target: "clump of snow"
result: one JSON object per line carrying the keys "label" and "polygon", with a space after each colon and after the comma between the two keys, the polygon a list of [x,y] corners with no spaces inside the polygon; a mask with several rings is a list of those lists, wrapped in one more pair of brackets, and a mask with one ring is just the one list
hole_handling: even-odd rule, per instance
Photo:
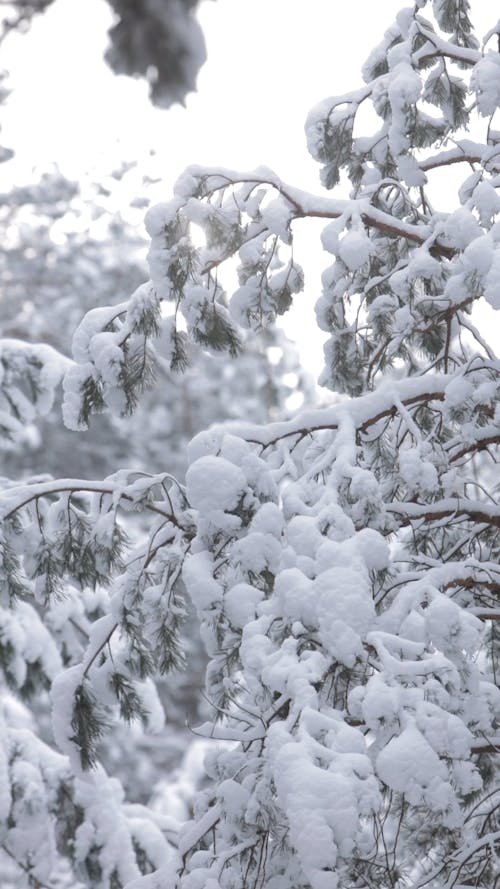
{"label": "clump of snow", "polygon": [[431,280],[440,276],[442,271],[440,262],[430,254],[429,250],[422,248],[412,251],[411,257],[407,267],[409,279],[414,279],[419,277]]}
{"label": "clump of snow", "polygon": [[478,110],[484,116],[492,115],[500,105],[500,57],[498,53],[490,50],[475,66],[471,76],[471,87],[476,93]]}
{"label": "clump of snow", "polygon": [[491,183],[483,180],[478,183],[473,192],[472,198],[473,204],[476,208],[479,216],[479,220],[481,225],[486,228],[490,228],[493,223],[496,216],[500,211],[500,197]]}
{"label": "clump of snow", "polygon": [[222,601],[223,593],[222,587],[212,576],[212,569],[213,563],[210,554],[205,551],[188,555],[183,566],[183,578],[190,597],[196,608],[201,611],[213,607]]}
{"label": "clump of snow", "polygon": [[186,476],[187,495],[191,505],[205,516],[215,512],[232,511],[236,509],[247,488],[247,481],[242,471],[236,466],[223,457],[205,456],[200,458],[189,467]]}
{"label": "clump of snow", "polygon": [[251,531],[260,532],[266,534],[271,534],[280,540],[284,527],[284,521],[282,513],[278,506],[272,502],[268,502],[263,504],[256,512],[252,519],[250,527]]}
{"label": "clump of snow", "polygon": [[338,249],[338,254],[350,271],[356,271],[368,262],[371,253],[373,248],[370,240],[363,232],[355,230],[351,230],[341,239]]}
{"label": "clump of snow", "polygon": [[345,228],[347,219],[345,215],[343,215],[338,219],[334,220],[324,227],[321,234],[321,242],[323,247],[326,251],[335,255],[338,253],[339,245],[339,237]]}
{"label": "clump of snow", "polygon": [[400,449],[399,458],[399,471],[402,478],[408,486],[410,492],[426,491],[431,492],[435,490],[438,482],[438,475],[435,467],[430,461],[423,459],[419,449],[415,448]]}
{"label": "clump of snow", "polygon": [[427,631],[430,642],[443,652],[452,654],[458,650],[472,651],[478,647],[484,631],[482,622],[472,614],[467,612],[445,595],[437,594],[426,610],[425,617]]}
{"label": "clump of snow", "polygon": [[287,538],[288,542],[298,554],[314,557],[317,549],[324,539],[319,530],[316,518],[311,516],[303,516],[299,515],[292,518],[288,524],[287,533]]}
{"label": "clump of snow", "polygon": [[358,686],[349,693],[349,709],[352,714],[361,719],[370,727],[377,731],[381,724],[399,729],[399,715],[402,704],[401,692],[398,686],[387,684],[381,676],[375,675],[370,677],[365,687]]}
{"label": "clump of snow", "polygon": [[180,196],[168,202],[164,202],[156,204],[149,208],[145,216],[145,225],[147,233],[153,238],[160,236],[165,233],[165,228],[175,220],[178,211],[184,202]]}
{"label": "clump of snow", "polygon": [[463,255],[463,259],[465,268],[474,272],[480,278],[484,278],[487,274],[492,264],[494,246],[491,235],[483,235],[475,239],[465,248]]}
{"label": "clump of snow", "polygon": [[311,580],[296,568],[289,568],[280,572],[275,579],[274,593],[278,607],[283,616],[291,622],[298,620],[305,626],[315,628],[317,624],[317,602]]}
{"label": "clump of snow", "polygon": [[369,629],[374,618],[374,607],[365,571],[357,570],[353,566],[343,565],[323,572],[313,581],[314,593],[317,603],[318,632],[324,646],[339,661],[349,667],[353,666],[357,657],[362,657],[363,651],[362,638]]}
{"label": "clump of snow", "polygon": [[428,701],[423,700],[417,705],[415,719],[416,727],[420,730],[434,750],[439,754],[455,758],[469,759],[473,740],[472,734],[459,717],[453,714],[445,712],[440,708]]}
{"label": "clump of snow", "polygon": [[415,725],[411,723],[397,736],[393,737],[378,755],[376,762],[377,773],[383,782],[393,790],[404,794],[412,806],[427,805],[434,811],[442,812],[443,822],[449,826],[456,826],[459,822],[458,804],[454,793],[449,783],[447,770],[445,765]]}
{"label": "clump of snow", "polygon": [[82,411],[82,393],[88,380],[94,380],[96,376],[95,369],[90,361],[83,364],[75,365],[67,372],[64,378],[63,383],[64,398],[62,408],[63,420],[68,429],[75,430],[82,430],[87,428],[87,424],[81,419]]}
{"label": "clump of snow", "polygon": [[52,684],[51,692],[52,708],[52,725],[54,738],[60,750],[69,757],[72,767],[76,775],[82,775],[80,752],[74,740],[74,730],[72,726],[75,692],[82,683],[83,679],[83,666],[79,664],[62,671],[56,676]]}
{"label": "clump of snow", "polygon": [[261,532],[249,532],[246,536],[235,542],[232,552],[235,565],[239,567],[241,571],[249,575],[257,575],[267,570],[274,575],[278,571],[281,554],[281,545],[272,534],[265,534]]}
{"label": "clump of snow", "polygon": [[468,399],[473,395],[474,388],[471,382],[463,376],[457,376],[448,383],[445,390],[445,400],[447,405],[452,408],[465,404]]}
{"label": "clump of snow", "polygon": [[472,212],[467,207],[462,207],[447,215],[443,228],[443,232],[450,244],[460,250],[463,250],[475,239],[482,236],[483,232]]}
{"label": "clump of snow", "polygon": [[189,463],[192,464],[201,457],[209,455],[217,455],[220,451],[224,432],[221,427],[214,427],[210,429],[202,431],[192,438],[187,447],[187,451]]}
{"label": "clump of snow", "polygon": [[405,154],[401,154],[397,159],[397,163],[399,176],[409,187],[420,187],[425,185],[427,181],[427,178],[425,174],[420,168],[419,164],[411,155]]}
{"label": "clump of snow", "polygon": [[[346,739],[345,753],[343,749],[343,733],[346,726],[306,709],[303,714],[297,737],[293,738],[280,724],[269,727],[268,740],[279,804],[286,813],[290,829],[290,837],[309,885],[314,889],[335,889],[339,884],[336,866],[339,857],[352,855],[359,830],[359,811],[368,815],[379,802],[378,793],[369,761],[364,752],[353,752],[352,738]],[[325,737],[326,743],[320,744],[314,736],[319,730]],[[326,768],[320,766],[319,754],[325,761]],[[316,721],[323,723],[316,728]]]}
{"label": "clump of snow", "polygon": [[238,583],[226,592],[224,598],[224,608],[228,618],[234,627],[242,629],[255,618],[258,603],[262,601],[264,595],[262,591],[246,583]]}
{"label": "clump of snow", "polygon": [[362,528],[356,535],[354,542],[361,557],[369,570],[380,571],[388,566],[390,553],[386,539],[377,530],[370,528]]}
{"label": "clump of snow", "polygon": [[155,310],[158,302],[157,297],[151,282],[147,282],[140,285],[134,292],[128,300],[126,316],[128,324],[132,330],[138,322],[139,323],[145,312]]}
{"label": "clump of snow", "polygon": [[283,198],[279,197],[265,204],[261,209],[262,224],[266,225],[270,232],[274,233],[285,243],[290,243],[290,231],[291,209],[290,205],[285,202]]}

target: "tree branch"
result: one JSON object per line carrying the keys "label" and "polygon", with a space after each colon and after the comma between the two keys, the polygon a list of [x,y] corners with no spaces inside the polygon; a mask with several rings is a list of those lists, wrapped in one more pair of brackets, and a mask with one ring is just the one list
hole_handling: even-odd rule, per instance
{"label": "tree branch", "polygon": [[401,516],[402,520],[401,525],[406,527],[416,520],[423,520],[431,522],[450,517],[462,517],[467,521],[478,522],[482,524],[500,527],[500,507],[494,506],[478,501],[472,501],[458,497],[437,501],[431,504],[422,504],[406,502],[387,504],[387,511]]}
{"label": "tree branch", "polygon": [[[405,222],[373,207],[368,200],[344,200],[315,195],[284,183],[272,170],[260,169],[246,173],[220,168],[205,168],[197,166],[187,167],[184,176],[190,175],[198,180],[202,179],[209,194],[231,185],[242,184],[267,185],[275,189],[290,204],[291,210],[290,219],[308,218],[336,219],[349,214],[351,208],[362,220],[365,225],[375,228],[383,233],[402,238],[420,246],[432,236],[431,228],[426,224],[417,225]],[[457,251],[437,241],[433,245],[434,252],[450,260]]]}
{"label": "tree branch", "polygon": [[[116,495],[130,503],[137,501],[120,486],[107,485],[103,482],[73,479],[63,479],[55,481],[9,488],[0,493],[0,502],[4,494],[4,501],[0,510],[0,520],[10,519],[14,514],[34,500],[44,496],[56,495],[68,492],[76,494],[85,493],[107,494],[111,496]],[[188,530],[179,521],[175,515],[162,509],[154,503],[143,501],[140,505],[146,510],[153,512],[166,518],[182,531]],[[13,506],[9,503],[17,492],[20,499]]]}

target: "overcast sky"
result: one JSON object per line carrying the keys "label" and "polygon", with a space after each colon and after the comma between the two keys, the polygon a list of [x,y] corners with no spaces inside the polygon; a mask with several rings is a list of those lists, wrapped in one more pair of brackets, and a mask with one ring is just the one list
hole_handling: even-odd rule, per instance
{"label": "overcast sky", "polygon": [[280,168],[283,178],[302,176],[316,183],[317,169],[305,150],[303,123],[310,106],[325,96],[354,88],[360,81],[359,69],[369,51],[403,4],[402,0],[384,0],[383,4],[364,0],[209,0],[201,5],[200,14],[207,42],[208,60],[200,74],[198,94],[189,96],[186,110],[178,106],[169,111],[154,111],[148,102],[146,84],[111,74],[102,58],[111,17],[108,5],[100,0],[57,0],[45,15],[37,18],[29,35],[9,39],[2,52],[2,65],[11,73],[12,99],[3,116],[4,141],[12,144],[26,165],[55,161],[72,174],[118,152],[130,158],[151,147],[165,156],[171,177],[188,162],[219,163],[249,168],[262,163]]}

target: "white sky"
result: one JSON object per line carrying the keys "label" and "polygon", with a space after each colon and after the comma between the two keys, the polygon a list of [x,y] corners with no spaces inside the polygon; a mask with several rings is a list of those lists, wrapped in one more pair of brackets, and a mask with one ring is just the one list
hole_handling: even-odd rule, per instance
{"label": "white sky", "polygon": [[199,76],[198,93],[188,97],[186,110],[178,106],[167,112],[153,110],[148,102],[146,84],[112,75],[102,59],[107,40],[106,30],[111,21],[110,8],[101,0],[57,0],[45,15],[36,19],[29,36],[12,36],[2,50],[2,66],[11,73],[11,85],[15,91],[8,110],[2,114],[4,141],[12,143],[28,165],[57,161],[66,173],[75,174],[120,150],[128,159],[153,146],[166,160],[165,176],[170,180],[187,163],[214,163],[251,168],[261,163],[279,167],[283,178],[309,174],[312,185],[316,182],[317,168],[306,152],[303,131],[304,118],[311,105],[327,95],[355,87],[359,82],[359,68],[370,49],[403,4],[402,0],[348,0],[209,0],[201,5],[200,15],[208,47],[208,60]]}
{"label": "white sky", "polygon": [[[37,18],[28,36],[12,36],[2,49],[2,66],[10,72],[11,99],[2,112],[2,143],[16,148],[16,162],[0,166],[0,190],[2,177],[26,178],[33,168],[45,169],[54,162],[71,178],[95,168],[107,172],[116,160],[146,159],[150,149],[156,150],[167,200],[174,181],[189,162],[249,169],[261,164],[275,168],[283,179],[319,191],[318,166],[307,153],[303,128],[308,108],[326,96],[341,93],[360,85],[360,66],[405,2],[398,0],[205,0],[199,12],[207,44],[208,59],[198,78],[198,93],[188,96],[187,107],[158,112],[148,103],[146,84],[112,74],[103,60],[111,14],[104,0],[57,0],[45,15]],[[315,373],[321,367],[321,356],[312,309],[320,289],[320,274],[326,262],[316,247],[319,228],[310,226],[311,234],[304,240],[306,289],[288,329],[291,335],[299,331],[302,343],[310,344],[307,361]],[[475,0],[474,7],[485,20],[491,15],[492,0]]]}

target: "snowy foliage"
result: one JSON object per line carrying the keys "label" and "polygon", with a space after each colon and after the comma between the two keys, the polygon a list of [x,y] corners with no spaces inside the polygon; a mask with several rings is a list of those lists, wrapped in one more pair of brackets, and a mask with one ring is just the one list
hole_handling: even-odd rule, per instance
{"label": "snowy foliage", "polygon": [[[481,45],[472,32],[468,0],[422,0],[402,11],[363,67],[364,87],[322,102],[308,115],[306,138],[328,188],[348,176],[352,189],[349,198],[310,195],[282,182],[275,173],[190,168],[179,180],[173,199],[148,211],[150,281],[121,304],[91,310],[73,336],[72,356],[58,367],[64,379],[66,423],[83,428],[94,411],[130,412],[149,380],[160,330],[172,369],[183,370],[190,340],[205,350],[236,356],[249,329],[257,335],[290,307],[304,280],[293,251],[293,220],[318,217],[326,220],[322,246],[334,261],[324,272],[317,322],[328,334],[322,383],[340,395],[333,404],[263,425],[237,421],[201,432],[190,442],[185,485],[169,473],[118,471],[103,481],[61,480],[6,485],[0,499],[2,543],[0,664],[15,701],[50,687],[53,733],[42,739],[5,706],[1,801],[3,848],[33,884],[67,879],[106,889],[242,889],[374,889],[492,889],[500,839],[498,773],[500,692],[498,686],[499,526],[498,479],[500,364],[476,317],[482,302],[500,308],[499,143],[493,120],[499,102],[497,54],[489,46],[499,27],[495,25]],[[154,681],[183,665],[181,634],[187,597],[196,609],[207,654],[206,693],[214,718],[195,729],[207,741],[206,778],[188,819],[168,791],[150,808],[126,803],[119,781],[107,775],[99,759],[109,724],[137,719],[153,730],[162,723]],[[462,171],[455,210],[434,210],[436,177],[445,166]],[[356,113],[371,101],[380,125],[372,134],[360,136]],[[485,135],[474,142],[463,133],[477,111]],[[237,288],[227,294],[237,258]],[[129,517],[143,516],[139,535]]]}
{"label": "snowy foliage", "polygon": [[[156,471],[165,467],[165,449],[169,449],[168,468],[181,478],[186,470],[185,446],[192,436],[215,421],[246,418],[260,423],[280,415],[293,389],[285,381],[293,373],[304,396],[311,390],[294,349],[280,330],[270,330],[261,338],[247,337],[238,358],[229,362],[224,354],[209,355],[196,344],[187,344],[184,371],[181,376],[169,367],[171,352],[171,324],[163,323],[160,336],[155,339],[156,390],[143,393],[133,416],[125,421],[109,414],[94,420],[87,436],[60,426],[60,380],[72,347],[67,333],[79,326],[84,312],[110,304],[109,312],[146,278],[147,241],[143,225],[144,207],[150,203],[152,172],[139,171],[134,163],[122,163],[108,175],[78,184],[65,178],[57,169],[45,172],[36,181],[12,188],[1,196],[0,231],[3,248],[0,257],[2,356],[8,388],[2,409],[2,434],[0,438],[5,473],[15,477],[25,474],[28,463],[32,472],[91,477],[109,474],[119,465]],[[85,356],[85,338],[96,316],[91,314],[80,327],[75,341]],[[45,343],[66,356],[57,370],[57,351],[51,352],[53,375],[48,374],[49,348],[37,344]],[[23,346],[23,359],[11,339],[23,339],[31,344]],[[141,310],[143,288],[136,291],[135,312]],[[126,205],[134,193],[133,207]],[[37,377],[43,363],[47,369]],[[274,365],[268,356],[277,356]]]}

